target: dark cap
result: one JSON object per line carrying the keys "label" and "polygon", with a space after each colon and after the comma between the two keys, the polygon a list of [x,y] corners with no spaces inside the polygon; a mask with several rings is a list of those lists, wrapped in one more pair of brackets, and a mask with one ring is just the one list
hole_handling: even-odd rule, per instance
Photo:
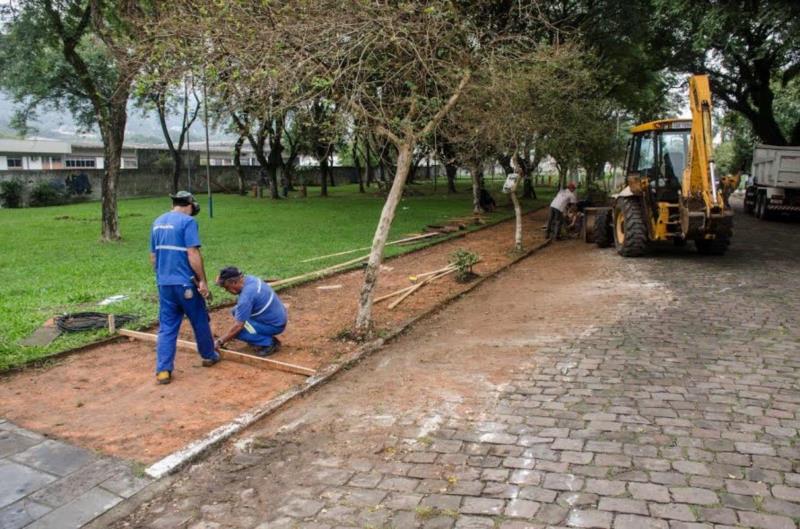
{"label": "dark cap", "polygon": [[241,277],[242,273],[238,268],[233,266],[229,266],[221,269],[216,280],[217,285],[222,285],[225,281],[236,278]]}
{"label": "dark cap", "polygon": [[194,197],[189,191],[182,190],[168,196],[176,203],[181,203],[185,205],[188,205],[194,202]]}

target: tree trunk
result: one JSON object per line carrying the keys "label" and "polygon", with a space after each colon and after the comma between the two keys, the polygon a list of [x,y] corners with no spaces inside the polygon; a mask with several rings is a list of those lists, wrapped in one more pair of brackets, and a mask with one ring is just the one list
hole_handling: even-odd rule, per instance
{"label": "tree trunk", "polygon": [[328,196],[328,174],[327,176],[328,168],[328,160],[327,156],[325,156],[320,158],[319,169],[320,169],[321,185],[321,189],[320,194],[323,198]]}
{"label": "tree trunk", "polygon": [[523,250],[522,233],[522,212],[519,200],[516,193],[516,184],[510,193],[513,204],[515,213],[515,251],[520,252]]}
{"label": "tree trunk", "polygon": [[173,192],[177,192],[179,188],[179,182],[180,176],[182,172],[182,157],[181,153],[174,149],[171,153],[173,158]]}
{"label": "tree trunk", "polygon": [[558,168],[558,190],[564,189],[566,186],[566,182],[568,171],[568,167],[559,165]]}
{"label": "tree trunk", "polygon": [[457,189],[455,183],[458,170],[458,166],[453,163],[447,162],[445,164],[445,168],[447,180],[448,193],[457,193]]}
{"label": "tree trunk", "polygon": [[175,147],[170,134],[166,118],[166,104],[165,102],[166,94],[160,91],[151,97],[155,104],[159,121],[168,149],[173,161],[172,192],[177,193],[179,189],[179,181],[181,170],[181,154]]}
{"label": "tree trunk", "polygon": [[402,197],[403,191],[412,161],[412,153],[414,146],[414,140],[407,140],[398,147],[398,156],[395,177],[381,213],[380,219],[373,240],[372,247],[365,272],[359,299],[359,306],[355,328],[357,334],[365,336],[369,333],[371,325],[371,314],[375,287],[377,286],[379,270],[390,228],[399,202]]}
{"label": "tree trunk", "polygon": [[294,172],[294,165],[297,157],[298,156],[290,151],[290,155],[285,164],[284,165],[284,173],[287,180],[288,186],[290,191],[295,191],[294,184],[295,177]]}
{"label": "tree trunk", "polygon": [[278,184],[277,173],[277,166],[273,164],[269,164],[267,171],[270,193],[270,198],[274,200],[280,199]]}
{"label": "tree trunk", "polygon": [[238,182],[238,190],[240,195],[245,195],[247,192],[244,171],[241,162],[241,150],[245,140],[245,136],[240,135],[234,146],[234,165],[236,169]]}
{"label": "tree trunk", "polygon": [[515,213],[515,251],[520,252],[523,250],[522,228],[522,212],[519,200],[517,196],[516,191],[519,181],[524,178],[526,173],[524,165],[515,153],[511,159],[511,164],[518,177],[509,193],[512,201]]}
{"label": "tree trunk", "polygon": [[477,215],[485,213],[480,203],[480,192],[483,186],[482,177],[482,171],[479,165],[474,165],[470,170],[472,181],[473,203],[473,213]]}
{"label": "tree trunk", "polygon": [[108,242],[121,239],[118,220],[117,197],[117,187],[121,165],[121,157],[124,138],[124,133],[127,116],[124,103],[122,108],[114,108],[110,109],[109,123],[101,124],[104,148],[104,170],[101,183],[102,218],[101,241]]}
{"label": "tree trunk", "polygon": [[335,187],[336,185],[335,181],[333,168],[334,166],[332,158],[332,154],[330,154],[328,160],[328,173],[330,181],[330,185],[331,187]]}
{"label": "tree trunk", "polygon": [[430,155],[426,155],[426,180],[429,181],[431,180],[431,172]]}
{"label": "tree trunk", "polygon": [[526,199],[535,199],[536,197],[535,191],[531,175],[526,173],[523,180],[523,191],[522,196]]}
{"label": "tree trunk", "polygon": [[366,183],[367,187],[371,186],[374,182],[374,173],[371,161],[370,142],[368,136],[365,143],[365,154],[366,176]]}
{"label": "tree trunk", "polygon": [[282,127],[277,124],[275,124],[270,135],[269,143],[270,151],[267,159],[268,163],[268,167],[270,190],[271,198],[275,200],[280,199],[277,173],[279,168],[283,165],[282,152],[283,148],[281,140]]}
{"label": "tree trunk", "polygon": [[356,145],[357,142],[354,142],[352,150],[354,166],[356,170],[359,188],[359,193],[365,193],[364,182],[362,176],[362,171],[359,157],[358,152]]}

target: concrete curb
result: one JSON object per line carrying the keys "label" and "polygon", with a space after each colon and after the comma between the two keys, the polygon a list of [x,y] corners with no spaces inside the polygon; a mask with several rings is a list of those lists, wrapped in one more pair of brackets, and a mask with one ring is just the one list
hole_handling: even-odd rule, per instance
{"label": "concrete curb", "polygon": [[334,378],[337,374],[354,366],[382,347],[387,342],[399,336],[418,322],[440,311],[465,295],[520,261],[532,255],[550,244],[548,240],[521,254],[490,274],[482,277],[472,283],[468,288],[444,300],[435,306],[414,317],[392,331],[386,336],[370,342],[360,347],[345,360],[327,367],[301,385],[295,386],[278,396],[241,414],[233,420],[217,428],[201,438],[191,442],[185,447],[161,459],[147,468],[144,473],[153,478],[159,479],[176,471],[199,458],[205,453],[264,417],[276,411],[290,401],[309,392]]}

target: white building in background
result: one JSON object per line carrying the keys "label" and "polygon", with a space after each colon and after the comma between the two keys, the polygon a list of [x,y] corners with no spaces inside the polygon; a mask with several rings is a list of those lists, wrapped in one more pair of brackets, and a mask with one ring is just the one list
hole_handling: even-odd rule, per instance
{"label": "white building in background", "polygon": [[[104,169],[105,163],[102,143],[72,142],[44,139],[0,139],[0,172],[41,171],[57,170],[78,171],[85,169]],[[158,152],[165,156],[170,156],[166,145],[153,145],[126,143],[123,148],[121,164],[122,169],[139,169],[139,152]],[[229,141],[214,141],[209,146],[209,160],[211,166],[234,166],[234,143]],[[201,166],[206,166],[206,147],[204,142],[193,142],[183,148],[184,159],[191,157]],[[252,147],[247,142],[242,146],[240,161],[242,166],[258,166],[259,164]],[[316,167],[319,163],[314,157],[299,155],[295,163],[300,167]],[[340,161],[336,155],[332,165],[339,165]],[[289,155],[284,150],[284,160]]]}
{"label": "white building in background", "polygon": [[[10,171],[65,170],[73,171],[83,169],[104,169],[104,155],[102,145],[87,143],[72,143],[55,140],[33,139],[0,139],[0,171]],[[123,147],[122,159],[122,169],[134,169],[138,167],[136,148],[132,146]]]}
{"label": "white building in background", "polygon": [[63,169],[66,156],[72,153],[71,146],[68,142],[44,140],[28,140],[0,139],[0,171],[9,170],[40,170]]}

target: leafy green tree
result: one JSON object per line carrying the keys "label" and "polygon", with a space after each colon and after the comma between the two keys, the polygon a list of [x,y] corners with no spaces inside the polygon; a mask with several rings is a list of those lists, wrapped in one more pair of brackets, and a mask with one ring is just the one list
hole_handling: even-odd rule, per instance
{"label": "leafy green tree", "polygon": [[741,114],[729,111],[717,122],[723,142],[715,148],[715,159],[721,175],[740,173],[749,173],[752,162],[752,155],[756,140],[750,124]]}
{"label": "leafy green tree", "polygon": [[792,101],[785,101],[778,97],[775,91],[788,87],[797,80],[800,70],[800,2],[777,0],[735,0],[724,2],[712,0],[653,0],[656,7],[653,31],[664,38],[664,47],[673,51],[669,64],[674,69],[710,75],[713,95],[730,109],[738,112],[750,122],[756,136],[764,143],[775,145],[800,144],[800,116],[796,102],[792,111]]}
{"label": "leafy green tree", "polygon": [[120,239],[117,209],[117,190],[127,113],[127,105],[132,85],[140,67],[137,55],[139,30],[134,22],[154,13],[156,4],[134,0],[21,0],[8,10],[0,34],[0,85],[20,106],[16,122],[23,129],[36,112],[49,109],[67,109],[80,125],[87,128],[97,124],[103,141],[105,166],[101,187],[102,203],[102,241],[108,241]]}

